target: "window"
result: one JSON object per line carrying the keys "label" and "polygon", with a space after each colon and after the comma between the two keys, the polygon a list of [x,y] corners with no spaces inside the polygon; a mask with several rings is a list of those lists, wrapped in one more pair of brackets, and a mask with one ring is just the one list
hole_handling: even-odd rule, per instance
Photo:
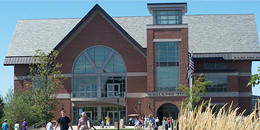
{"label": "window", "polygon": [[205,77],[205,81],[212,81],[212,83],[206,86],[207,91],[210,92],[227,92],[227,77]]}
{"label": "window", "polygon": [[208,63],[204,63],[204,69],[225,69],[226,67],[226,63],[224,62],[206,62]]}
{"label": "window", "polygon": [[[104,97],[115,97],[115,94],[119,92],[121,97],[125,97],[126,85],[125,81],[126,77],[126,67],[124,61],[120,55],[114,50],[110,48],[103,46],[97,46],[89,48],[83,51],[74,62],[73,75],[73,87],[72,98],[81,98]],[[115,75],[118,76],[119,77],[115,77]],[[98,89],[99,85],[101,87]]]}
{"label": "window", "polygon": [[[213,110],[212,110],[212,114],[214,114],[215,113],[216,116],[218,114],[221,108],[225,105],[225,103],[211,103],[211,108],[213,108]],[[225,108],[222,109],[225,110]],[[213,106],[214,106],[214,109]],[[214,105],[215,105],[215,106]]]}
{"label": "window", "polygon": [[176,91],[175,88],[179,86],[179,42],[158,42],[160,43],[156,43],[156,90],[159,91]]}
{"label": "window", "polygon": [[181,24],[181,20],[180,16],[181,17],[180,13],[182,12],[179,11],[156,11],[156,24]]}

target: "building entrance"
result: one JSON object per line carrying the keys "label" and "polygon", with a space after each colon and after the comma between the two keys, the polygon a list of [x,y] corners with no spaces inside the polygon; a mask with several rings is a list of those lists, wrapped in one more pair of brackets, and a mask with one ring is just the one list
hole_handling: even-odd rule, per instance
{"label": "building entrance", "polygon": [[166,103],[166,104],[161,105],[157,111],[157,117],[158,117],[160,121],[160,125],[162,120],[163,120],[163,117],[167,117],[165,118],[171,117],[175,120],[179,119],[178,118],[179,109],[178,108],[176,105],[170,103]]}
{"label": "building entrance", "polygon": [[[114,124],[114,122],[118,122],[118,115],[117,111],[107,111],[107,114],[110,119],[110,124]],[[119,118],[120,116],[120,110],[119,112]]]}
{"label": "building entrance", "polygon": [[92,121],[92,111],[85,111],[86,118],[87,117],[89,117]]}

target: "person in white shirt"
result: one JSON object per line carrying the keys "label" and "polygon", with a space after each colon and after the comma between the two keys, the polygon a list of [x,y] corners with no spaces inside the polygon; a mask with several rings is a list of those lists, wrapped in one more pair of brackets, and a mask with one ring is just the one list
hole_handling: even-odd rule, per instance
{"label": "person in white shirt", "polygon": [[159,125],[159,121],[158,116],[155,120],[157,128]]}
{"label": "person in white shirt", "polygon": [[134,130],[137,128],[138,128],[139,124],[139,121],[136,117],[135,119],[135,123]]}
{"label": "person in white shirt", "polygon": [[19,130],[20,129],[19,126],[19,121],[17,120],[15,125],[14,126],[15,130]]}
{"label": "person in white shirt", "polygon": [[49,123],[47,123],[46,128],[46,130],[52,130],[53,128],[53,126],[51,122],[51,118],[49,121]]}

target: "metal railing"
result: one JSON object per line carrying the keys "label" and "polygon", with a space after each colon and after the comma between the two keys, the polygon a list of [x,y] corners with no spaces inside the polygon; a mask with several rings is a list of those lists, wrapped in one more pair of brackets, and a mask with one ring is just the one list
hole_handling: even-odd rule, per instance
{"label": "metal railing", "polygon": [[[116,93],[118,92],[107,92],[91,91],[73,91],[72,94],[72,98],[108,98],[106,97],[112,98],[116,98]],[[126,92],[120,92],[120,97],[126,97]]]}

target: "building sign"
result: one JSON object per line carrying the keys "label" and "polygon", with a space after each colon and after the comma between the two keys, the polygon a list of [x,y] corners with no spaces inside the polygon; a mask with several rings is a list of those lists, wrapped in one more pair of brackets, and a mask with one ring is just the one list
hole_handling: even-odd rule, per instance
{"label": "building sign", "polygon": [[185,96],[183,92],[148,92],[147,94],[146,92],[146,97],[158,97],[173,96]]}

